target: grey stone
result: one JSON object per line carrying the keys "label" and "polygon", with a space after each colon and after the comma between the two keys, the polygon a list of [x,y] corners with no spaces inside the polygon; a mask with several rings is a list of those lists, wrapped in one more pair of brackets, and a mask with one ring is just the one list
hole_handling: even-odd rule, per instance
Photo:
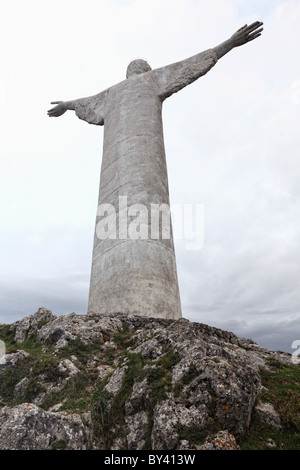
{"label": "grey stone", "polygon": [[116,350],[117,348],[117,347],[114,343],[110,341],[107,341],[103,344],[102,349],[103,351],[110,350]]}
{"label": "grey stone", "polygon": [[58,368],[61,373],[66,374],[68,379],[72,378],[79,373],[79,369],[68,359],[65,359],[59,363]]}
{"label": "grey stone", "polygon": [[117,368],[112,375],[108,383],[105,387],[105,390],[114,395],[119,391],[122,386],[124,377],[127,369],[127,366],[125,366],[121,368]]}
{"label": "grey stone", "polygon": [[14,387],[14,391],[13,393],[15,398],[23,396],[25,393],[29,383],[29,379],[26,377],[25,377]]}
{"label": "grey stone", "polygon": [[152,448],[160,450],[162,449],[166,450],[170,450],[175,449],[178,439],[178,434],[176,430],[177,429],[178,421],[176,406],[175,402],[171,400],[166,400],[156,405],[154,410],[153,421],[153,426],[151,436]]}
{"label": "grey stone", "polygon": [[99,379],[102,380],[108,375],[114,372],[114,370],[111,366],[107,365],[99,365],[97,368],[97,369],[99,372]]}
{"label": "grey stone", "polygon": [[266,447],[268,447],[270,449],[275,449],[277,446],[274,440],[270,438],[268,438],[265,442]]}
{"label": "grey stone", "polygon": [[[242,340],[232,333],[183,319],[172,321],[157,319],[150,325],[148,318],[127,316],[125,329],[131,333],[132,354],[141,353],[147,363],[137,373],[131,389],[128,382],[126,401],[124,407],[124,420],[112,420],[109,430],[107,422],[102,438],[93,439],[93,449],[105,449],[107,432],[114,449],[142,449],[147,439],[153,450],[208,449],[215,450],[236,448],[237,439],[244,436],[252,422],[258,419],[272,428],[280,430],[280,420],[271,403],[258,402],[264,389],[261,385],[261,367],[275,373],[277,368],[272,369],[274,361],[291,366],[291,354],[268,350],[250,341]],[[130,363],[130,354],[125,360],[123,348],[113,351],[115,368],[102,362],[105,358],[100,345],[96,348],[91,348],[91,356],[85,356],[83,363],[72,355],[72,360],[61,358],[59,364],[61,374],[53,374],[52,382],[48,382],[47,373],[27,375],[27,379],[33,379],[43,390],[34,400],[35,405],[41,405],[50,392],[61,390],[69,378],[85,365],[95,379],[94,385],[89,383],[85,391],[87,397],[96,392],[101,381],[111,374],[105,387],[114,397],[106,403],[109,419],[113,417],[111,406],[116,406],[116,396],[124,383],[124,378]],[[93,330],[97,324],[106,325],[105,334],[109,335],[108,327],[117,333],[124,323],[124,314],[86,317],[87,323],[92,320],[85,333],[85,339],[94,338],[94,332],[89,337],[88,330]],[[62,329],[79,338],[78,325],[84,324],[83,317],[72,314],[61,320]],[[28,356],[23,350],[4,355],[6,366],[12,368]],[[43,433],[49,433],[54,436],[51,442],[57,442],[57,427],[46,426],[42,429],[38,427],[43,443],[46,438]],[[201,441],[181,439],[179,430],[191,430],[201,436]],[[60,410],[64,402],[58,394],[56,403],[51,402],[51,412]],[[57,327],[57,320],[41,327],[47,329],[47,338]],[[19,382],[14,390],[15,396],[19,394],[26,384],[25,380]],[[216,422],[223,433],[216,435],[209,435]],[[0,436],[0,446],[6,445],[4,431]],[[24,420],[20,417],[24,427],[32,425],[32,420]],[[174,363],[169,362],[169,353],[176,354]],[[90,432],[101,424],[97,421],[90,426]],[[23,438],[16,441],[16,446],[23,448]],[[24,409],[17,408],[17,414],[28,411],[24,404]],[[8,408],[5,416],[10,420]],[[165,376],[160,376],[163,369]],[[62,428],[65,421],[60,421]],[[25,445],[36,445],[30,442]]]}
{"label": "grey stone", "polygon": [[25,317],[21,320],[16,322],[11,325],[10,329],[14,334],[14,341],[18,344],[24,342],[26,338],[33,335],[37,333],[38,329],[46,322],[50,322],[57,317],[53,316],[51,311],[44,308],[45,307],[40,307],[36,313],[27,317]]}
{"label": "grey stone", "polygon": [[282,427],[280,418],[278,414],[274,408],[272,404],[259,401],[259,403],[255,406],[254,411],[254,418],[261,422],[265,425],[270,427],[278,431],[281,430]]}
{"label": "grey stone", "polygon": [[147,379],[145,379],[141,382],[138,382],[134,384],[132,392],[130,398],[126,401],[125,406],[126,415],[129,416],[139,412],[141,410],[145,410],[149,407],[150,403],[149,392],[148,390]]}
{"label": "grey stone", "polygon": [[35,397],[31,399],[32,404],[34,404],[38,406],[42,405],[42,404],[47,397],[53,392],[57,392],[61,390],[65,385],[68,379],[68,376],[67,378],[63,378],[59,377],[55,382],[49,381],[47,379],[44,374],[40,374],[37,378],[37,383],[39,387],[41,387],[42,391],[38,393]]}
{"label": "grey stone", "polygon": [[60,410],[60,409],[63,405],[63,403],[67,400],[63,400],[63,401],[54,405],[47,410],[50,412],[56,412]]}
{"label": "grey stone", "polygon": [[126,417],[127,432],[127,436],[128,450],[142,450],[145,444],[145,440],[147,435],[148,429],[148,419],[146,411],[141,411],[137,413]]}
{"label": "grey stone", "polygon": [[178,434],[177,430],[180,428],[196,428],[200,430],[206,427],[207,422],[207,412],[204,407],[194,405],[186,407],[187,403],[181,403],[171,399],[168,399],[158,404],[154,410],[152,436],[151,434],[153,448],[164,449],[175,449],[178,441]]}
{"label": "grey stone", "polygon": [[63,442],[66,450],[86,450],[91,448],[91,433],[88,427],[84,426],[80,416],[75,414],[69,415],[47,412],[33,404],[29,403],[25,403],[12,408],[5,407],[0,410],[0,450],[51,450],[55,444]]}
{"label": "grey stone", "polygon": [[224,431],[220,431],[216,434],[212,436],[209,435],[204,441],[203,444],[199,445],[190,444],[188,440],[181,440],[177,446],[177,450],[194,450],[198,451],[209,450],[218,450],[216,451],[225,450],[240,450],[240,446],[237,443],[235,437],[226,430]]}
{"label": "grey stone", "polygon": [[[33,399],[32,397],[32,403],[38,406],[40,406],[49,395],[53,392],[57,392],[61,390],[66,384],[68,380],[76,376],[80,372],[78,368],[68,359],[63,359],[58,365],[58,371],[59,373],[56,379],[50,381],[44,373],[40,374],[36,377],[38,386],[43,390],[36,395]],[[57,411],[58,408],[54,407],[52,411]]]}
{"label": "grey stone", "polygon": [[196,446],[197,451],[198,450],[218,450],[216,451],[224,450],[228,451],[229,450],[240,450],[240,446],[237,443],[235,437],[226,430],[218,432],[215,436],[209,437],[207,439],[204,443],[204,444],[200,446]]}
{"label": "grey stone", "polygon": [[25,359],[30,354],[22,350],[19,350],[14,352],[9,352],[4,355],[1,357],[0,368],[0,376],[9,369],[13,367],[20,361]]}
{"label": "grey stone", "polygon": [[66,346],[70,340],[78,338],[85,344],[103,343],[105,334],[106,335],[114,334],[123,330],[122,322],[118,319],[113,317],[94,315],[90,316],[86,315],[81,315],[69,314],[71,315],[62,316],[55,318],[52,322],[45,325],[37,332],[37,340],[42,342],[47,341],[58,348]]}
{"label": "grey stone", "polygon": [[[102,164],[91,273],[88,310],[100,313],[120,312],[148,317],[160,317],[176,319],[182,317],[172,230],[166,235],[161,227],[153,234],[154,223],[151,219],[153,207],[158,215],[163,204],[169,210],[169,197],[167,167],[165,154],[162,119],[162,105],[166,99],[204,75],[229,51],[261,35],[262,23],[258,22],[239,30],[228,40],[216,47],[179,62],[153,70],[146,61],[139,59],[129,64],[125,80],[93,96],[66,102],[53,102],[58,105],[48,111],[48,116],[57,117],[72,109],[79,118],[91,124],[105,126]],[[102,223],[103,233],[99,234]],[[138,216],[138,221],[130,218]]]}
{"label": "grey stone", "polygon": [[124,439],[120,438],[115,438],[113,442],[111,448],[111,450],[123,450],[126,446]]}

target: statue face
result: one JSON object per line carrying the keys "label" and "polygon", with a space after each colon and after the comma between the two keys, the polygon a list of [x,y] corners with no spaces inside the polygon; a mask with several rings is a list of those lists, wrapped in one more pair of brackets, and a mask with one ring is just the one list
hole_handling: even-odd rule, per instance
{"label": "statue face", "polygon": [[146,61],[141,59],[138,59],[131,62],[128,67],[127,70],[126,78],[128,78],[134,75],[136,75],[144,73],[149,71],[152,70],[150,66]]}

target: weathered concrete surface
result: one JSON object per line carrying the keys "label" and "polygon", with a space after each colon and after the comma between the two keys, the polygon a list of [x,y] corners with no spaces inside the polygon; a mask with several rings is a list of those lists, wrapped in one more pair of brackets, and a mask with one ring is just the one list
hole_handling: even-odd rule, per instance
{"label": "weathered concrete surface", "polygon": [[162,120],[162,104],[165,98],[176,92],[207,72],[217,61],[217,55],[211,50],[184,61],[160,69],[144,71],[143,65],[136,61],[129,66],[127,79],[94,97],[76,101],[75,110],[78,117],[94,124],[104,124],[104,141],[98,207],[103,204],[111,204],[116,210],[117,220],[124,220],[125,211],[119,210],[119,196],[123,196],[132,215],[125,224],[126,229],[139,214],[132,206],[136,204],[146,206],[149,218],[142,221],[148,233],[147,239],[132,239],[127,230],[119,235],[119,226],[117,222],[117,239],[99,239],[97,232],[98,215],[96,222],[88,310],[99,313],[120,312],[152,317],[160,317],[177,319],[181,317],[181,308],[172,231],[169,239],[162,239],[161,231],[158,239],[151,239],[151,204],[164,204],[170,206]]}

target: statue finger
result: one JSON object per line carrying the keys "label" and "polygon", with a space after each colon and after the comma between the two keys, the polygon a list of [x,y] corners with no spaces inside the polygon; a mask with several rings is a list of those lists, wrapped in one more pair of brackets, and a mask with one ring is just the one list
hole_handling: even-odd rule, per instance
{"label": "statue finger", "polygon": [[251,35],[261,33],[263,30],[263,28],[260,28],[256,30],[249,34],[251,37]]}
{"label": "statue finger", "polygon": [[239,29],[238,30],[237,32],[239,32],[243,30],[247,27],[247,24],[245,25]]}
{"label": "statue finger", "polygon": [[261,26],[263,25],[263,23],[258,21],[252,24],[247,27],[246,31],[248,34],[255,30]]}
{"label": "statue finger", "polygon": [[261,29],[256,30],[253,32],[248,34],[248,38],[251,38],[258,35],[262,35],[261,34],[263,30],[263,28],[259,28]]}
{"label": "statue finger", "polygon": [[248,37],[246,42],[249,42],[259,37],[260,35],[261,37],[261,33],[256,34],[249,35],[249,37]]}

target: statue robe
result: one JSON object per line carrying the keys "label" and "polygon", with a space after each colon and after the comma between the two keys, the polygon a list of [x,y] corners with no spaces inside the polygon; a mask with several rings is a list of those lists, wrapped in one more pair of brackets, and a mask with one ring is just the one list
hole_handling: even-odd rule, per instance
{"label": "statue robe", "polygon": [[[169,239],[151,239],[150,217],[152,204],[169,204],[168,180],[164,144],[162,118],[162,103],[167,98],[209,71],[217,61],[217,54],[210,49],[185,60],[157,69],[133,76],[94,96],[74,100],[75,115],[91,124],[104,125],[103,155],[102,162],[98,205],[110,204],[116,209],[117,221],[119,214],[119,196],[126,197],[128,207],[134,204],[142,204],[148,208],[149,239],[134,239],[118,236],[118,224],[116,239],[99,239],[95,230],[90,286],[88,310],[101,314],[119,312],[150,317],[161,317],[169,319],[177,319],[181,317],[181,306],[172,231]],[[96,228],[101,217],[96,217]],[[128,217],[128,225],[132,218]]]}

